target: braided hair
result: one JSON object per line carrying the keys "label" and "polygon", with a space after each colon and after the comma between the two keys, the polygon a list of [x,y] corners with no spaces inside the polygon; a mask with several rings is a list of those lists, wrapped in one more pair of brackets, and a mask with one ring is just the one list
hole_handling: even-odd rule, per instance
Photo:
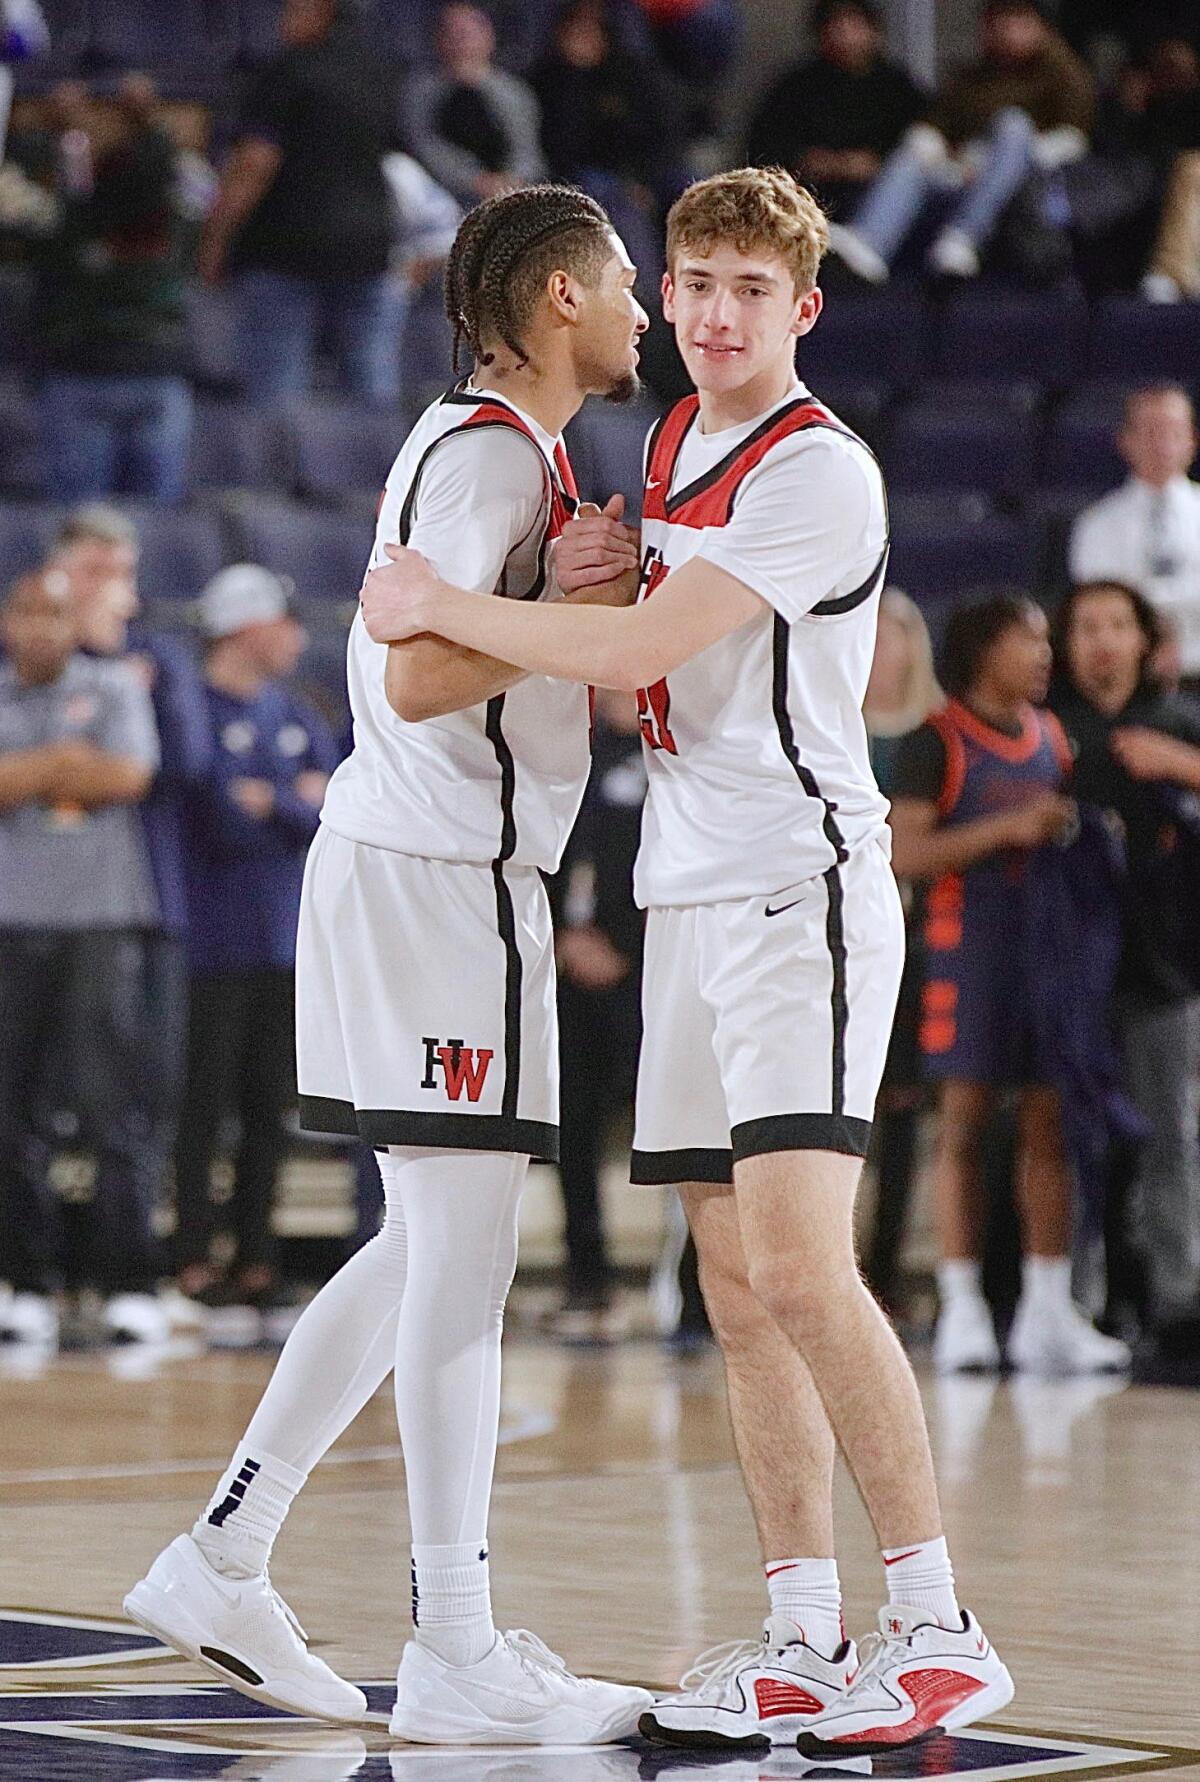
{"label": "braided hair", "polygon": [[479,364],[490,365],[495,356],[483,342],[500,340],[523,366],[529,361],[523,339],[550,274],[560,268],[591,284],[611,254],[611,223],[602,207],[581,189],[546,182],[487,200],[468,213],[460,227],[446,264],[445,311],[454,330],[453,369],[458,375],[460,350],[464,343]]}

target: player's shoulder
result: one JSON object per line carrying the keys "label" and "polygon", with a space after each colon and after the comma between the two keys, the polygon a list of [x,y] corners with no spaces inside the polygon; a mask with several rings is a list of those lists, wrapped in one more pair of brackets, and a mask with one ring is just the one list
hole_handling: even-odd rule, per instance
{"label": "player's shoulder", "polygon": [[549,472],[545,455],[533,432],[503,405],[452,390],[434,400],[418,418],[397,455],[388,478],[388,492],[407,487],[419,472],[423,480],[449,481],[467,497],[476,486],[494,496],[498,492],[541,495]]}
{"label": "player's shoulder", "polygon": [[831,411],[812,399],[806,399],[803,407],[779,416],[778,433],[753,473],[756,478],[793,481],[810,498],[835,501],[865,499],[872,505],[883,502],[883,481],[880,466],[869,446]]}

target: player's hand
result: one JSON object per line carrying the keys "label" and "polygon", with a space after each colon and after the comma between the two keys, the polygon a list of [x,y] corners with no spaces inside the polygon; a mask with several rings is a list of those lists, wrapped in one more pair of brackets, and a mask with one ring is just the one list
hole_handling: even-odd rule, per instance
{"label": "player's hand", "polygon": [[630,962],[600,929],[590,925],[576,929],[567,929],[559,935],[556,950],[557,965],[562,975],[585,989],[600,991],[615,987],[627,976],[631,968]]}
{"label": "player's hand", "polygon": [[1058,793],[1046,792],[1010,814],[1006,822],[1006,834],[1009,847],[1029,849],[1051,844],[1060,840],[1077,820],[1077,809],[1074,801]]}
{"label": "player's hand", "polygon": [[274,808],[275,792],[271,783],[265,779],[249,777],[234,778],[229,785],[230,797],[246,815],[256,820],[264,820],[270,816]]}
{"label": "player's hand", "polygon": [[581,503],[574,517],[566,523],[556,546],[555,577],[565,593],[614,581],[638,566],[638,541],[636,532],[622,523],[624,495],[613,494],[603,510],[591,503]]}
{"label": "player's hand", "polygon": [[330,776],[318,769],[306,769],[299,774],[294,783],[295,793],[300,799],[316,808],[322,805]]}
{"label": "player's hand", "polygon": [[1134,779],[1142,781],[1165,781],[1186,784],[1194,783],[1196,775],[1196,752],[1194,748],[1160,732],[1137,726],[1116,729],[1110,736],[1110,747],[1117,760]]}
{"label": "player's hand", "polygon": [[436,592],[440,585],[436,572],[420,552],[390,543],[385,548],[390,561],[370,571],[365,578],[360,598],[364,624],[373,641],[385,644],[399,642],[437,628],[429,622],[436,605]]}

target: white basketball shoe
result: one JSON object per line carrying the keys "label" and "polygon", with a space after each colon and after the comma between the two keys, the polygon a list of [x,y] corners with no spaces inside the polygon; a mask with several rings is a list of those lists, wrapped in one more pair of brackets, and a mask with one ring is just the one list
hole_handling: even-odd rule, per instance
{"label": "white basketball shoe", "polygon": [[681,1680],[680,1694],[663,1698],[640,1717],[639,1731],[655,1744],[752,1749],[794,1743],[799,1732],[844,1695],[859,1663],[852,1642],[844,1641],[833,1658],[826,1659],[804,1642],[796,1625],[782,1616],[768,1617],[760,1641],[728,1642],[703,1654]]}
{"label": "white basketball shoe", "polygon": [[517,1630],[498,1635],[490,1652],[475,1665],[454,1667],[414,1640],[406,1644],[397,1676],[397,1697],[390,1724],[392,1736],[419,1743],[456,1744],[584,1745],[609,1743],[633,1735],[640,1714],[654,1703],[649,1691],[573,1675],[563,1661],[530,1632]]}
{"label": "white basketball shoe", "polygon": [[922,1611],[890,1605],[879,1612],[880,1633],[868,1635],[862,1643],[860,1670],[843,1696],[800,1733],[796,1743],[802,1756],[813,1758],[888,1751],[971,1724],[1005,1707],[1014,1694],[1012,1679],[972,1615],[964,1610],[962,1630],[947,1630],[924,1619]]}
{"label": "white basketball shoe", "polygon": [[360,1722],[367,1716],[367,1697],[307,1650],[305,1634],[293,1612],[273,1588],[266,1571],[247,1579],[226,1576],[211,1566],[191,1534],[180,1535],[158,1556],[148,1573],[124,1598],[124,1613],[161,1641],[209,1670],[248,1697],[298,1715],[339,1722]]}
{"label": "white basketball shoe", "polygon": [[1000,1369],[1001,1356],[990,1309],[981,1294],[961,1293],[945,1300],[939,1311],[934,1333],[932,1355],[935,1371],[947,1375],[963,1372],[986,1372]]}
{"label": "white basketball shoe", "polygon": [[1017,1371],[1043,1375],[1076,1375],[1125,1372],[1131,1367],[1132,1355],[1128,1345],[1097,1330],[1079,1306],[1069,1299],[1039,1303],[1029,1296],[1022,1296],[1016,1311],[1008,1343],[1009,1360]]}

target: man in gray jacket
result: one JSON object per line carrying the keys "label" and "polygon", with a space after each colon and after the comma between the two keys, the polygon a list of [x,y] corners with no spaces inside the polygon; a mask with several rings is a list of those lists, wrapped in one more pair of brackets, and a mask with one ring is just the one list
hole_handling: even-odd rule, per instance
{"label": "man in gray jacket", "polygon": [[89,658],[76,650],[76,625],[65,578],[30,576],[17,583],[0,613],[0,635],[6,658],[0,670],[0,1272],[9,1290],[0,1301],[0,1338],[43,1345],[56,1341],[59,1246],[43,1114],[48,1086],[58,1090],[62,1076],[96,1166],[89,1249],[90,1280],[106,1300],[106,1322],[113,1336],[144,1337],[153,1322],[156,1264],[150,1217],[158,1186],[130,1085],[136,1082],[142,1033],[139,931],[157,920],[156,895],[136,810],[158,765],[158,745],[149,696],[127,665]]}

